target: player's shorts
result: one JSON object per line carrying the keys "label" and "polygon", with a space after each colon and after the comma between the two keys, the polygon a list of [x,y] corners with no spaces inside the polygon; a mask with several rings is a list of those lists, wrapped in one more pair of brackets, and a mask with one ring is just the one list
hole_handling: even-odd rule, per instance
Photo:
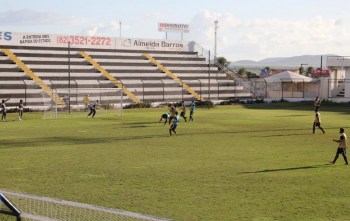
{"label": "player's shorts", "polygon": [[2,116],[5,117],[6,117],[7,114],[6,111],[2,111]]}
{"label": "player's shorts", "polygon": [[314,122],[314,127],[321,127],[321,123],[317,122]]}
{"label": "player's shorts", "polygon": [[338,147],[336,155],[337,154],[347,155],[346,154],[346,150],[347,149]]}
{"label": "player's shorts", "polygon": [[184,117],[186,112],[181,112],[180,115],[182,117]]}
{"label": "player's shorts", "polygon": [[163,114],[162,117],[163,119],[167,119],[168,117],[168,115],[167,114]]}
{"label": "player's shorts", "polygon": [[177,126],[178,125],[172,124],[170,128],[171,130],[175,130]]}

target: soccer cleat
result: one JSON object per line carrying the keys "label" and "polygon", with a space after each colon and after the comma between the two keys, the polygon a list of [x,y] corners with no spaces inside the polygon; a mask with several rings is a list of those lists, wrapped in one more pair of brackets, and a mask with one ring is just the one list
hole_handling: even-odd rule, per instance
{"label": "soccer cleat", "polygon": [[325,131],[323,131],[323,134],[325,134]]}
{"label": "soccer cleat", "polygon": [[348,165],[348,163],[343,164],[346,165]]}
{"label": "soccer cleat", "polygon": [[335,163],[334,161],[332,161],[328,163],[332,164],[336,164]]}

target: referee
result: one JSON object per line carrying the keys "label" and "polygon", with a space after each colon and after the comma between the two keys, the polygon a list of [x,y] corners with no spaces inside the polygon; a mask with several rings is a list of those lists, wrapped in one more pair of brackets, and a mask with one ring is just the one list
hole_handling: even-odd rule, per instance
{"label": "referee", "polygon": [[332,164],[335,164],[339,156],[339,154],[342,154],[344,159],[345,163],[344,165],[348,165],[348,163],[346,155],[346,150],[348,147],[347,141],[347,137],[345,133],[343,128],[340,128],[340,135],[341,133],[339,140],[333,139],[333,141],[339,143],[338,149],[337,150],[336,155],[333,161],[329,162]]}

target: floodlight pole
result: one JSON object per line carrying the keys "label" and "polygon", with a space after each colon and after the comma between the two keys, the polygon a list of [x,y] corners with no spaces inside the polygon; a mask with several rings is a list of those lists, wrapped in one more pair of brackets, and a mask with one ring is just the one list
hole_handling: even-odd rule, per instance
{"label": "floodlight pole", "polygon": [[209,61],[208,64],[208,108],[210,108],[209,102],[210,100],[210,79],[211,75],[210,70],[210,50],[209,50],[208,54],[209,52],[208,61]]}
{"label": "floodlight pole", "polygon": [[121,37],[121,31],[122,25],[122,21],[119,21],[120,29],[120,39]]}
{"label": "floodlight pole", "polygon": [[[67,103],[68,101],[68,107],[69,113],[70,115],[70,41],[68,41],[68,86],[69,90],[68,97]],[[57,97],[57,94],[56,95]]]}
{"label": "floodlight pole", "polygon": [[214,52],[214,59],[216,62],[217,54],[217,34],[218,24],[218,20],[216,20],[214,21],[215,27],[215,37]]}

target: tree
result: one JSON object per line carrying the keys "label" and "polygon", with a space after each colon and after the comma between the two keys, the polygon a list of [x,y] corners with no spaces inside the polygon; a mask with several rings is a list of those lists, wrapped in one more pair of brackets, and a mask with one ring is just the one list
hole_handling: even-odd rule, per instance
{"label": "tree", "polygon": [[315,69],[311,66],[310,65],[307,69],[307,73],[310,73],[308,74],[313,73],[311,72]]}
{"label": "tree", "polygon": [[264,68],[268,71],[270,71],[272,69],[268,66],[267,66]]}
{"label": "tree", "polygon": [[245,67],[244,69],[243,67],[239,69],[238,74],[240,77],[246,77],[246,72]]}
{"label": "tree", "polygon": [[259,78],[259,76],[255,73],[248,71],[246,72],[247,78]]}
{"label": "tree", "polygon": [[299,70],[300,75],[304,75],[305,70],[304,67],[300,67]]}
{"label": "tree", "polygon": [[217,59],[218,63],[219,63],[223,66],[227,68],[229,66],[230,62],[228,61],[227,60],[225,57],[217,57]]}

